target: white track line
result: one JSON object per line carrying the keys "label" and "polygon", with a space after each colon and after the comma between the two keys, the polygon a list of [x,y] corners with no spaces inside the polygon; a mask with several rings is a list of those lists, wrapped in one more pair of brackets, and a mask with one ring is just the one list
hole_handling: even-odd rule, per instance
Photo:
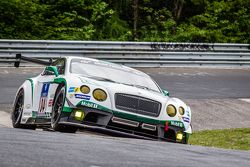
{"label": "white track line", "polygon": [[10,114],[6,112],[2,111],[0,111],[0,126],[8,127],[12,127],[10,116]]}

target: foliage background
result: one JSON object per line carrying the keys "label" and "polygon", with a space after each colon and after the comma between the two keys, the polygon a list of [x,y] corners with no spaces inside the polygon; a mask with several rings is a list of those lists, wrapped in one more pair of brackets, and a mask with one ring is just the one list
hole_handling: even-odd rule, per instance
{"label": "foliage background", "polygon": [[183,42],[216,42],[239,43],[250,43],[250,16],[249,12],[250,0],[0,0],[0,39],[48,39],[71,40],[106,40],[129,41],[150,41]]}

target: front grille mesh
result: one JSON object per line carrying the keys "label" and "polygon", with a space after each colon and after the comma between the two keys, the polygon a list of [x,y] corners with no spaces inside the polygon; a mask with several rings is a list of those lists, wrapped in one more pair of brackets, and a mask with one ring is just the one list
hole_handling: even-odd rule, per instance
{"label": "front grille mesh", "polygon": [[161,108],[161,103],[158,102],[153,100],[138,96],[131,95],[118,93],[116,94],[115,95],[115,105],[117,109],[123,110],[127,111],[144,115],[152,116],[156,117],[159,115]]}

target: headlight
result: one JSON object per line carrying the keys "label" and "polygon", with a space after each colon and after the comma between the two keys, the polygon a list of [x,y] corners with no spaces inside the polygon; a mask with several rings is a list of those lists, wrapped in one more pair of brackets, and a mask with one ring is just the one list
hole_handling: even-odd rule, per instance
{"label": "headlight", "polygon": [[176,114],[176,108],[172,105],[168,105],[166,111],[167,109],[167,113],[170,117],[174,117]]}
{"label": "headlight", "polygon": [[184,115],[185,113],[185,111],[183,107],[179,107],[179,111],[180,115]]}
{"label": "headlight", "polygon": [[80,87],[80,91],[84,94],[88,94],[90,92],[90,88],[88,86],[84,85]]}
{"label": "headlight", "polygon": [[105,101],[107,99],[107,95],[105,91],[101,89],[95,89],[93,92],[93,97],[98,101]]}

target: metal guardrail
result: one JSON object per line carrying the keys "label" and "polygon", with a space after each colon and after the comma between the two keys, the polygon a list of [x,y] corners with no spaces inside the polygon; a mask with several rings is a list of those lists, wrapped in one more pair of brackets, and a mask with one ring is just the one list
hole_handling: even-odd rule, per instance
{"label": "metal guardrail", "polygon": [[100,41],[70,41],[48,40],[0,40],[0,66],[9,65],[15,61],[14,57],[18,53],[28,57],[35,57],[43,59],[51,58],[55,58],[66,55],[69,56],[79,56],[96,58],[126,65],[136,67],[155,67],[178,66],[220,66],[232,67],[239,66],[250,67],[250,44],[246,44],[208,43],[176,43],[154,42],[122,42]]}

